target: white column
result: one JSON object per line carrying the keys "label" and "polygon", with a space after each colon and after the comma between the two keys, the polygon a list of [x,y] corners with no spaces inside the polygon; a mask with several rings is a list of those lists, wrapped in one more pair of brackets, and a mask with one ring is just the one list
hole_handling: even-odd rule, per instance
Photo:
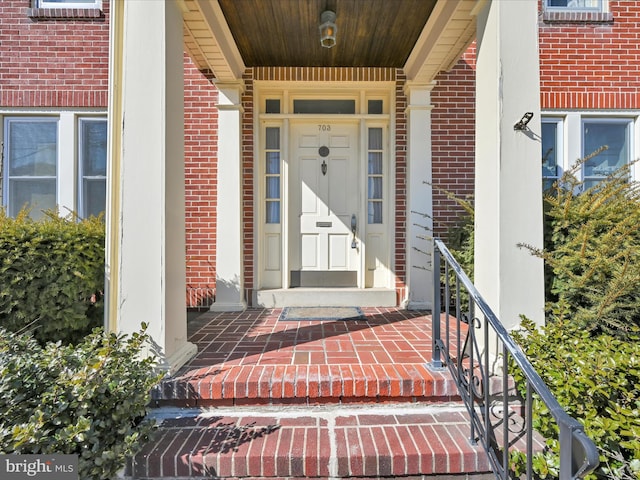
{"label": "white column", "polygon": [[407,82],[405,92],[408,100],[407,113],[407,245],[406,253],[407,259],[407,281],[408,289],[407,308],[432,308],[433,280],[431,270],[431,256],[433,247],[432,234],[433,223],[432,218],[433,209],[432,192],[431,114],[432,108],[430,95],[434,84],[422,84]]}
{"label": "white column", "polygon": [[217,224],[216,265],[216,291],[215,302],[210,309],[214,311],[241,311],[247,308],[244,293],[243,258],[242,213],[242,112],[241,97],[244,85],[240,82],[216,83],[219,92],[218,115]]}
{"label": "white column", "polygon": [[[543,232],[541,170],[539,62],[537,34],[537,0],[523,0],[519,1],[490,1],[478,16],[476,92],[476,170],[475,195],[475,282],[479,290],[507,329],[517,326],[520,322],[519,316],[523,314],[539,323],[544,321],[544,295],[543,262],[517,246],[520,242],[542,248]],[[525,131],[516,131],[513,127],[527,111],[535,114]]]}
{"label": "white column", "polygon": [[185,252],[183,107],[183,62],[182,15],[177,3],[160,0],[148,0],[144,2],[124,2],[124,11],[119,20],[123,34],[113,43],[121,46],[121,51],[113,53],[112,78],[110,111],[112,126],[110,145],[110,173],[109,217],[107,232],[109,242],[107,271],[110,279],[108,323],[111,329],[127,333],[138,331],[142,321],[149,324],[148,331],[166,368],[174,371],[196,353],[196,347],[187,341],[185,297],[186,281]]}

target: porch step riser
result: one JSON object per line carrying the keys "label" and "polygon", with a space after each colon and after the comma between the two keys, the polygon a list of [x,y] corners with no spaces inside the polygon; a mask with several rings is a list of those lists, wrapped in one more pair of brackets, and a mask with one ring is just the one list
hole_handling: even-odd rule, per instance
{"label": "porch step riser", "polygon": [[186,478],[248,478],[290,478],[405,477],[409,476],[474,474],[490,471],[487,458],[479,445],[471,445],[468,440],[469,427],[462,407],[449,408],[425,406],[402,408],[394,406],[389,408],[377,407],[348,410],[332,408],[326,410],[308,409],[279,411],[254,409],[238,413],[238,409],[217,411],[202,416],[165,419],[155,442],[135,457],[129,471],[135,479]]}
{"label": "porch step riser", "polygon": [[187,379],[176,378],[164,382],[153,393],[152,397],[156,405],[194,406],[288,404],[295,403],[308,405],[330,403],[377,402],[398,401],[408,402],[427,401],[439,402],[458,400],[458,395],[454,382],[446,372],[435,372],[422,365],[390,364],[386,365],[298,366],[240,366],[222,371],[214,371],[210,368],[190,372]]}
{"label": "porch step riser", "polygon": [[291,289],[282,289],[262,290],[255,292],[252,305],[255,307],[266,308],[298,307],[331,306],[388,307],[395,307],[398,303],[395,289],[371,288],[366,289],[350,288],[293,288]]}

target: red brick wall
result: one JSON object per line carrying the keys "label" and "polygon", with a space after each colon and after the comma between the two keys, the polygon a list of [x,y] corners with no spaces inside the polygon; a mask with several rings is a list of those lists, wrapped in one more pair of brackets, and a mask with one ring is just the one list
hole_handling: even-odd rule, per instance
{"label": "red brick wall", "polygon": [[[252,294],[254,287],[254,266],[256,246],[254,242],[254,222],[256,217],[254,203],[254,140],[253,123],[254,119],[253,88],[253,69],[248,69],[243,76],[245,88],[242,98],[243,111],[242,122],[242,220],[243,229],[242,233],[243,247],[245,299],[250,306],[252,299]],[[222,256],[225,252],[219,252]]]}
{"label": "red brick wall", "polygon": [[434,235],[446,239],[450,228],[456,225],[464,211],[456,202],[448,197],[446,192],[451,192],[457,197],[463,199],[470,197],[474,192],[475,160],[475,44],[473,44],[451,71],[440,73],[436,79],[437,83],[432,92],[431,99],[434,107],[432,111],[432,154],[434,191],[433,195]]}
{"label": "red brick wall", "polygon": [[541,18],[539,29],[541,76],[541,100],[543,109],[640,109],[640,99],[640,0],[609,0],[609,6],[612,22],[546,22]]}
{"label": "red brick wall", "polygon": [[0,5],[0,107],[107,107],[109,34],[108,17],[109,0],[103,2],[103,12],[96,17],[70,18],[64,14],[84,15],[82,11],[58,9],[62,17],[53,19],[29,15],[38,13],[31,9],[31,0],[1,0]]}
{"label": "red brick wall", "polygon": [[407,245],[406,233],[407,223],[407,123],[406,111],[408,104],[408,100],[404,92],[404,88],[406,84],[406,76],[402,70],[396,70],[396,80],[395,130],[395,211],[394,260],[391,270],[395,272],[396,301],[399,306],[407,298],[407,257],[406,253]]}
{"label": "red brick wall", "polygon": [[215,283],[215,251],[217,228],[216,200],[217,196],[217,133],[218,117],[216,105],[218,100],[218,91],[211,82],[212,75],[200,72],[185,53],[184,60],[184,74],[185,92],[184,102],[185,128],[184,132],[185,148],[185,212],[186,234],[187,298],[187,307],[207,306],[212,303]]}

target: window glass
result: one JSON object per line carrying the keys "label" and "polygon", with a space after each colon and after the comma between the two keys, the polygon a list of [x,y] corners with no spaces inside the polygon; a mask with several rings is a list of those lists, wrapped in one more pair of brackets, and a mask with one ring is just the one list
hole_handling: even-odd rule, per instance
{"label": "window glass", "polygon": [[275,127],[266,127],[266,148],[269,150],[279,150],[280,146],[280,129]]}
{"label": "window glass", "polygon": [[379,224],[383,223],[383,134],[382,128],[368,128],[368,163],[367,174],[368,204],[367,208],[368,212],[368,224]]}
{"label": "window glass", "polygon": [[293,101],[294,114],[355,114],[355,100],[306,100],[302,99]]}
{"label": "window glass", "polygon": [[106,205],[106,180],[83,178],[83,211],[82,216],[86,218],[90,216],[96,216],[105,211]]}
{"label": "window glass", "polygon": [[381,100],[368,100],[368,114],[382,114],[383,112],[383,101]]}
{"label": "window glass", "polygon": [[9,123],[9,176],[55,176],[57,160],[57,121],[15,121]]}
{"label": "window glass", "polygon": [[266,177],[266,199],[280,199],[280,177]]}
{"label": "window glass", "polygon": [[36,0],[36,6],[40,8],[101,8],[102,4],[102,0]]}
{"label": "window glass", "polygon": [[79,160],[81,184],[78,212],[81,217],[97,216],[105,210],[106,203],[107,143],[107,122],[103,119],[79,119]]}
{"label": "window glass", "polygon": [[21,209],[26,207],[31,209],[30,216],[35,219],[41,219],[44,215],[44,211],[56,208],[56,179],[45,179],[31,180],[23,178],[14,178],[9,181],[9,215],[13,217],[17,216]]}
{"label": "window glass", "polygon": [[583,157],[588,156],[602,147],[607,147],[604,151],[587,160],[584,165],[584,171],[585,187],[588,188],[630,161],[629,134],[630,121],[583,120]]}
{"label": "window glass", "polygon": [[382,175],[383,161],[382,152],[369,152],[368,161],[368,175]]}
{"label": "window glass", "polygon": [[267,127],[265,131],[265,221],[269,224],[276,224],[280,223],[280,219],[281,177],[280,178],[281,170],[280,131],[280,127]]}
{"label": "window glass", "polygon": [[7,161],[7,177],[5,181],[5,205],[10,216],[16,216],[21,209],[26,207],[31,209],[31,217],[40,218],[43,210],[56,208],[56,189],[58,130],[58,119],[6,118],[5,121],[5,157]]}
{"label": "window glass", "polygon": [[266,99],[265,112],[271,114],[277,114],[281,113],[280,110],[280,100],[278,99]]}
{"label": "window glass", "polygon": [[560,11],[565,10],[588,11],[602,11],[603,4],[601,0],[545,0],[545,6],[547,10],[558,10]]}
{"label": "window glass", "polygon": [[280,152],[266,152],[266,174],[280,174]]}
{"label": "window glass", "polygon": [[543,189],[548,190],[558,178],[560,174],[558,160],[560,155],[558,146],[559,140],[558,134],[559,134],[558,122],[554,121],[545,121],[543,118],[542,125],[542,167]]}

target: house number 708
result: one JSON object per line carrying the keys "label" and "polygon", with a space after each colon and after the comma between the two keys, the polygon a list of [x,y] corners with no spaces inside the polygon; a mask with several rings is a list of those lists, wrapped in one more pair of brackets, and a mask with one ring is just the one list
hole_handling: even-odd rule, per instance
{"label": "house number 708", "polygon": [[319,124],[318,126],[318,130],[321,131],[331,131],[331,125],[323,124]]}

